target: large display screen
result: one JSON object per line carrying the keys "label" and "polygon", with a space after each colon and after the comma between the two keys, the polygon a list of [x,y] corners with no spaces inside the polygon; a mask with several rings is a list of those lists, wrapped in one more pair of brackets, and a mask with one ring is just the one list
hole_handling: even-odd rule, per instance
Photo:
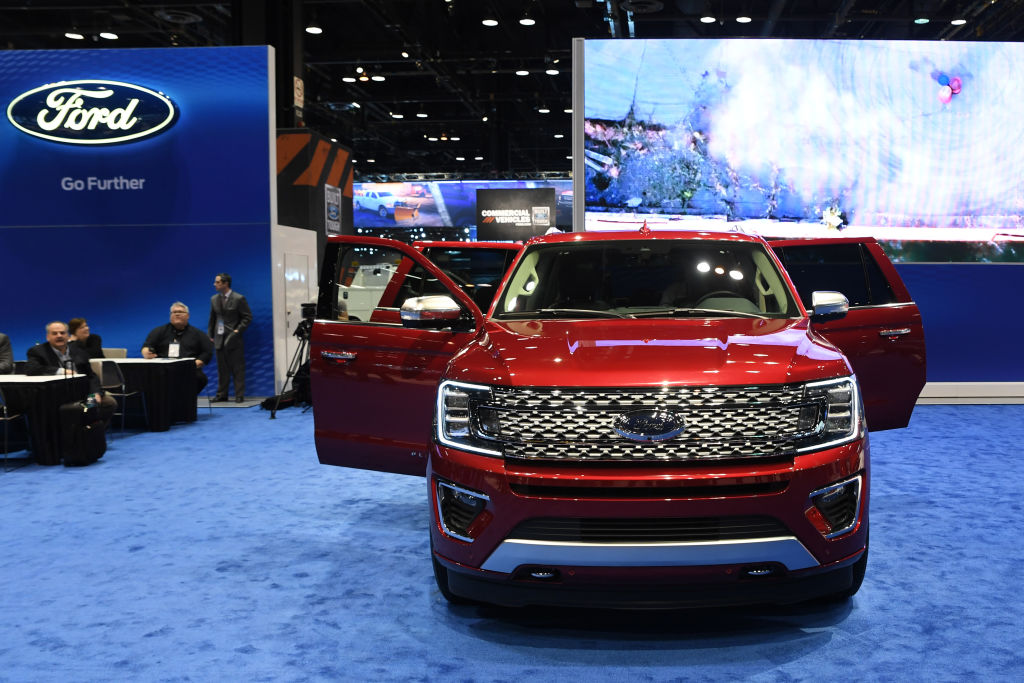
{"label": "large display screen", "polygon": [[353,223],[356,228],[448,228],[475,229],[477,221],[477,190],[533,189],[554,188],[556,208],[551,224],[568,230],[572,224],[572,205],[573,189],[571,180],[488,180],[376,183],[353,183]]}
{"label": "large display screen", "polygon": [[584,187],[587,229],[605,229],[645,220],[653,227],[732,226],[770,236],[804,236],[841,232],[878,237],[895,261],[1024,261],[1024,127],[1020,126],[1024,106],[1015,84],[1024,66],[1024,43],[751,40],[724,40],[600,40],[584,42]]}

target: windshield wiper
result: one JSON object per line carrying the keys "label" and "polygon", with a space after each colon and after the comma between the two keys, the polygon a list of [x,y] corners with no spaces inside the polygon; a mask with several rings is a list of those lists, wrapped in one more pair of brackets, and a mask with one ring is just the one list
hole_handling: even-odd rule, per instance
{"label": "windshield wiper", "polygon": [[502,314],[502,318],[511,316],[520,317],[542,316],[565,317],[575,317],[624,318],[625,316],[614,311],[606,310],[583,309],[569,308],[545,308],[534,311],[508,312]]}
{"label": "windshield wiper", "polygon": [[703,314],[710,314],[734,317],[759,318],[765,318],[770,317],[765,314],[731,310],[699,308],[691,308],[682,307],[678,308],[667,308],[655,310],[632,313],[631,317],[637,318],[658,317],[664,316],[669,317],[699,316]]}

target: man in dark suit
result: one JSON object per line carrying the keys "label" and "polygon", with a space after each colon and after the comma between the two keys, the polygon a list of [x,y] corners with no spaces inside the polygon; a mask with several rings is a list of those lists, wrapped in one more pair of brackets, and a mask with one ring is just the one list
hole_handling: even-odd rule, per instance
{"label": "man in dark suit", "polygon": [[216,351],[218,374],[218,389],[213,401],[227,401],[229,380],[233,377],[236,402],[244,402],[245,369],[244,348],[242,334],[252,320],[252,313],[244,296],[231,290],[231,277],[225,273],[220,273],[215,277],[214,284],[217,293],[211,297],[211,305],[208,332]]}
{"label": "man in dark suit", "polygon": [[90,393],[94,394],[100,404],[100,414],[106,423],[117,409],[117,402],[113,397],[102,391],[100,378],[93,372],[88,354],[82,349],[69,343],[67,324],[56,320],[46,326],[46,342],[37,344],[27,351],[26,375],[61,375],[77,373],[87,375],[90,387]]}
{"label": "man in dark suit", "polygon": [[14,370],[14,363],[12,349],[8,335],[0,333],[0,374],[11,374]]}

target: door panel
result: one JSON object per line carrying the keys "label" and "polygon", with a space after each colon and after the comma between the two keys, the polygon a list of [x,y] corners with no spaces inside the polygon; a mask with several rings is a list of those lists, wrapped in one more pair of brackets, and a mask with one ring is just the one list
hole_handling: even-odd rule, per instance
{"label": "door panel", "polygon": [[923,326],[920,313],[895,269],[873,238],[840,238],[833,239],[772,240],[772,245],[793,281],[805,305],[809,310],[811,292],[817,290],[841,291],[851,301],[850,311],[844,318],[826,323],[814,323],[813,329],[841,349],[852,365],[862,391],[868,428],[872,431],[906,427],[926,377],[926,352]]}
{"label": "door panel", "polygon": [[[316,446],[320,463],[423,476],[431,433],[436,387],[450,358],[473,339],[482,317],[470,299],[434,265],[410,246],[389,240],[347,237],[330,239],[326,253],[318,309],[311,338],[310,351]],[[397,310],[407,297],[444,292],[460,303],[466,314],[460,329],[428,330],[402,327]]]}

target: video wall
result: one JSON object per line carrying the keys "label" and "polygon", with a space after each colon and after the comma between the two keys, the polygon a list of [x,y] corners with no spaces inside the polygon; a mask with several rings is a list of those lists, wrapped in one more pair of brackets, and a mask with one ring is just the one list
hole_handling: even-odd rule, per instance
{"label": "video wall", "polygon": [[439,234],[437,230],[424,230],[428,228],[459,228],[458,234],[463,238],[475,238],[477,217],[476,190],[529,189],[554,188],[556,204],[554,225],[569,231],[572,224],[572,180],[489,180],[379,183],[353,183],[353,224],[359,234],[388,234],[379,229],[398,228],[415,235]]}
{"label": "video wall", "polygon": [[649,219],[654,227],[684,227],[743,222],[743,228],[768,236],[805,236],[844,233],[877,237],[895,261],[1024,261],[1024,127],[1020,126],[1024,105],[1015,86],[1024,66],[1024,44],[985,42],[730,40],[597,40],[584,42],[584,139],[578,142],[586,169],[583,185],[588,229]]}

